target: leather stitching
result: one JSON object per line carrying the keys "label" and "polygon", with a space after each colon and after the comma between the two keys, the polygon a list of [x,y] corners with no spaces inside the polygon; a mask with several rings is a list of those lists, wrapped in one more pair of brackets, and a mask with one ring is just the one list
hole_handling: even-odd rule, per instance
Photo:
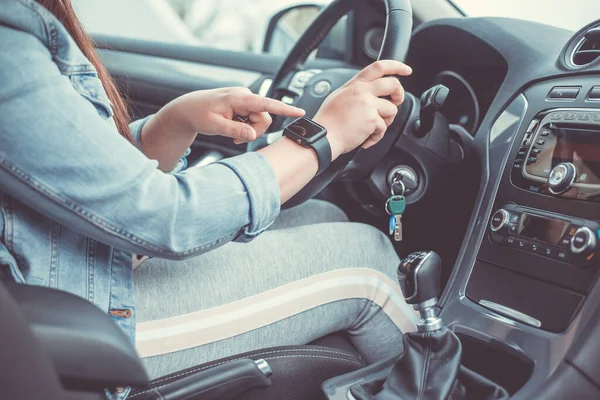
{"label": "leather stitching", "polygon": [[[332,350],[312,349],[309,350],[305,349],[282,349],[280,350],[276,350],[268,351],[252,354],[252,357],[256,357],[280,353],[306,351],[320,353],[325,353],[332,354],[340,356],[345,356],[356,359],[355,355],[347,352],[341,351]],[[199,371],[226,363],[232,361],[251,357],[249,356],[247,357],[239,357],[229,360],[225,361],[217,362],[198,368],[187,371],[171,376],[154,380],[149,384],[156,384],[168,380],[191,374],[195,372]]]}
{"label": "leather stitching", "polygon": [[[313,358],[334,360],[357,365],[360,366],[364,366],[364,363],[355,359],[353,360],[335,357],[331,357],[320,355],[312,355],[299,354],[295,355],[284,355],[272,357],[265,357],[271,360],[275,359],[294,358]],[[163,380],[169,379],[184,375],[188,375],[194,372],[200,371],[231,362],[237,360],[244,359],[245,357],[237,358],[217,363],[213,365],[209,365],[186,373],[179,374],[173,377],[164,379]],[[152,392],[167,386],[172,382],[165,383],[166,384],[143,391],[129,396],[129,398],[133,398],[144,394]],[[269,352],[272,353],[276,353],[280,351]],[[317,351],[323,351],[322,349]],[[153,382],[155,383],[159,381]]]}
{"label": "leather stitching", "polygon": [[425,360],[423,372],[423,376],[419,390],[418,399],[424,399],[425,386],[427,379],[429,368],[431,353],[431,333],[429,332],[425,334],[428,342],[429,342],[426,347]]}

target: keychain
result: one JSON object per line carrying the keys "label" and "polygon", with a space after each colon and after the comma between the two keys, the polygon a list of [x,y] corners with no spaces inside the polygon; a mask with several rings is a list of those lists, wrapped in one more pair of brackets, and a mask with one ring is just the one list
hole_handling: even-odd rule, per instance
{"label": "keychain", "polygon": [[[393,236],[395,241],[399,242],[403,240],[402,221],[402,217],[406,209],[405,186],[401,179],[395,178],[391,186],[391,197],[386,201],[385,208],[386,212],[390,215],[389,226],[389,234]],[[402,187],[401,194],[398,195],[395,193],[394,186],[399,183]]]}

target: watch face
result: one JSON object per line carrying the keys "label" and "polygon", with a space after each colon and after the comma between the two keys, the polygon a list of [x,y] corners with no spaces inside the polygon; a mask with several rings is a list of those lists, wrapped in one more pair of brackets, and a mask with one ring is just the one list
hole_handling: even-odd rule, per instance
{"label": "watch face", "polygon": [[309,142],[319,134],[324,132],[324,129],[319,125],[306,118],[300,118],[287,127],[286,129],[290,132],[304,139]]}

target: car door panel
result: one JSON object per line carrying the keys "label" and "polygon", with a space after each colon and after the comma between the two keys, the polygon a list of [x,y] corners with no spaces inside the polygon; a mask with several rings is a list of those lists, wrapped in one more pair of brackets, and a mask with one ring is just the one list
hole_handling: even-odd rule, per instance
{"label": "car door panel", "polygon": [[[103,62],[131,101],[135,117],[141,117],[157,110],[168,102],[183,94],[194,90],[209,89],[231,86],[242,86],[251,88],[256,94],[264,79],[274,76],[283,60],[280,56],[232,51],[171,43],[163,43],[100,35],[95,35],[93,39]],[[320,59],[316,59],[306,62],[306,68],[331,68],[348,66],[345,62]]]}
{"label": "car door panel", "polygon": [[237,86],[251,87],[254,83],[260,80],[262,75],[258,72],[174,59],[114,50],[100,49],[98,53],[104,64],[126,93],[131,102],[137,117],[143,116],[155,112],[163,105],[181,95],[194,90],[212,89],[220,87]]}

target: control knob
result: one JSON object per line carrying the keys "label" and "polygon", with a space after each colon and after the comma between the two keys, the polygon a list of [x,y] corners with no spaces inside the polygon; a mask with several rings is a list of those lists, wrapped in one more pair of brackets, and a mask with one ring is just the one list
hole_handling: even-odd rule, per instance
{"label": "control knob", "polygon": [[574,164],[568,162],[557,164],[554,168],[553,168],[548,177],[548,185],[549,191],[553,194],[558,195],[568,191],[571,187],[576,178],[577,174],[577,170]]}
{"label": "control knob", "polygon": [[510,216],[509,212],[503,209],[499,209],[492,216],[490,224],[490,228],[492,232],[498,232],[504,229],[509,225],[510,221]]}
{"label": "control knob", "polygon": [[590,228],[586,227],[580,227],[575,233],[571,239],[570,244],[570,248],[571,252],[575,255],[586,259],[587,260],[591,260],[595,253],[597,242],[596,235]]}

